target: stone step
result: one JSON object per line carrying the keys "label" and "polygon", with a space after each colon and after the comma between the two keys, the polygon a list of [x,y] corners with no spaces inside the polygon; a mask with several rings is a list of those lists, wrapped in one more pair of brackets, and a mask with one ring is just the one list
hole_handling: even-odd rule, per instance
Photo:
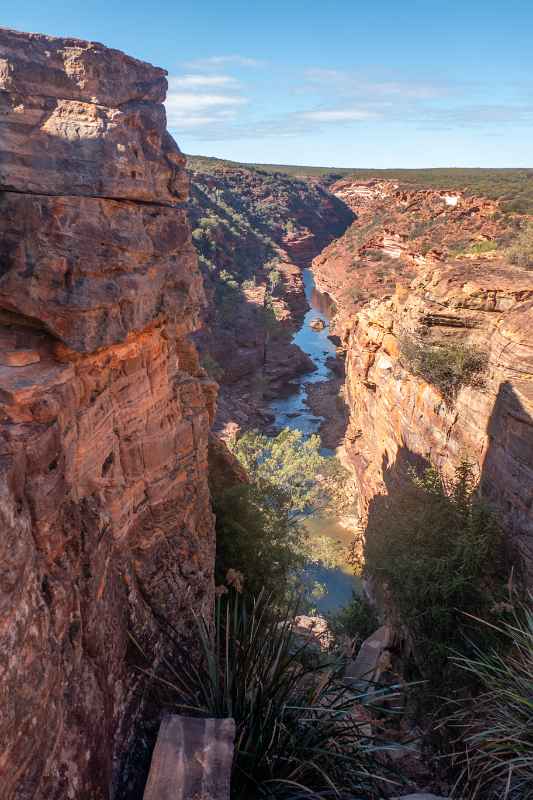
{"label": "stone step", "polygon": [[148,779],[144,794],[144,800],[229,800],[235,726],[233,719],[205,719],[174,715],[169,715],[162,721],[153,755]]}

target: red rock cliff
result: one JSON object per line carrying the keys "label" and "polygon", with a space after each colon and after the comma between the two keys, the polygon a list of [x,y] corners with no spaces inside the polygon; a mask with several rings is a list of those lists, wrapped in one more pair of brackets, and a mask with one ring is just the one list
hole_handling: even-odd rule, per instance
{"label": "red rock cliff", "polygon": [[[364,518],[377,494],[393,491],[403,481],[407,464],[424,461],[435,465],[449,476],[464,456],[478,464],[483,491],[500,511],[516,544],[533,554],[533,345],[530,331],[533,323],[533,271],[513,266],[505,259],[505,243],[510,221],[499,213],[496,202],[445,192],[406,190],[373,181],[367,184],[339,182],[338,192],[360,214],[357,222],[313,263],[318,285],[331,293],[338,304],[337,331],[344,335],[346,354],[346,396],[351,416],[346,437],[347,462],[352,467],[360,510]],[[453,403],[446,402],[437,387],[412,373],[400,347],[404,336],[427,343],[462,342],[485,354],[482,386],[462,386]],[[494,249],[480,254],[479,243],[494,241]],[[391,240],[402,243],[397,252],[385,252]]]}
{"label": "red rock cliff", "polygon": [[184,210],[188,187],[181,154],[165,128],[165,72],[94,43],[0,30],[0,522],[2,534],[0,545],[0,794],[3,800],[107,799],[138,708],[137,679],[128,659],[128,629],[141,639],[156,637],[150,606],[170,615],[178,627],[186,624],[191,604],[198,610],[211,600],[214,538],[207,480],[207,436],[214,403],[214,385],[205,379],[187,335],[194,328],[203,291]]}

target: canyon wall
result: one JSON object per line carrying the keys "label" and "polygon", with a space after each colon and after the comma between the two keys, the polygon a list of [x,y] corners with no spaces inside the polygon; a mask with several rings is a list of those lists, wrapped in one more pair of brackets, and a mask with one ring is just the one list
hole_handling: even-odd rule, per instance
{"label": "canyon wall", "polygon": [[94,43],[0,30],[0,35],[0,448],[0,682],[0,794],[4,800],[100,800],[109,797],[130,741],[141,695],[129,632],[151,652],[162,650],[152,612],[165,613],[185,636],[192,606],[198,612],[211,602],[214,538],[207,480],[207,438],[214,411],[216,385],[208,380],[187,337],[195,329],[204,295],[185,211],[188,189],[183,157],[165,129],[166,72]]}
{"label": "canyon wall", "polygon": [[208,302],[204,314],[204,324],[197,338],[206,366],[212,369],[221,386],[216,425],[217,432],[232,433],[239,427],[267,429],[272,420],[267,404],[269,400],[280,395],[291,381],[313,368],[313,364],[290,338],[308,309],[301,272],[327,244],[343,233],[354,217],[349,208],[314,181],[199,157],[191,157],[188,162],[192,183],[190,214],[194,242],[199,255]]}
{"label": "canyon wall", "polygon": [[[359,215],[357,223],[313,262],[318,285],[333,295],[338,304],[336,328],[343,335],[346,354],[346,397],[351,415],[345,441],[345,455],[355,480],[355,491],[363,518],[370,512],[375,495],[393,491],[405,480],[407,465],[434,464],[449,478],[464,456],[477,464],[483,492],[501,513],[513,541],[525,553],[533,552],[533,349],[530,331],[533,323],[533,271],[511,265],[506,259],[505,243],[522,220],[501,216],[496,203],[458,193],[401,190],[398,186],[376,182],[352,185],[343,180],[337,190]],[[455,398],[447,400],[435,385],[412,373],[402,343],[407,338],[426,345],[460,343],[476,349],[483,357],[482,379],[476,385],[462,385]],[[391,238],[402,246],[396,250],[390,247]]]}

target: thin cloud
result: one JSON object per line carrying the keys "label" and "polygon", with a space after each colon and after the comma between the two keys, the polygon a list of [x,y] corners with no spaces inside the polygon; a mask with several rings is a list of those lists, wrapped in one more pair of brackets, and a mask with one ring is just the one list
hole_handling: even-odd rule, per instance
{"label": "thin cloud", "polygon": [[175,109],[194,110],[204,109],[216,106],[238,106],[243,105],[247,102],[245,98],[238,96],[219,94],[204,93],[170,92],[166,102],[166,107]]}
{"label": "thin cloud", "polygon": [[195,69],[210,68],[218,67],[226,65],[233,65],[239,67],[256,67],[261,66],[263,62],[254,58],[247,57],[240,55],[232,54],[234,55],[212,56],[207,58],[190,61],[186,63],[187,67]]}
{"label": "thin cloud", "polygon": [[[169,79],[169,92],[165,103],[168,126],[175,131],[206,128],[223,124],[234,118],[237,110],[248,102],[246,98],[239,94],[231,94],[222,92],[194,91],[195,88],[233,88],[222,82],[199,82],[206,76],[190,75],[183,78],[173,77]],[[192,91],[182,91],[188,88]],[[220,78],[226,76],[213,76]]]}
{"label": "thin cloud", "polygon": [[343,96],[354,96],[371,98],[376,96],[411,99],[431,99],[441,97],[449,93],[451,87],[440,81],[384,80],[374,80],[360,74],[332,69],[314,68],[308,68],[304,73],[304,84],[318,88],[332,90]]}
{"label": "thin cloud", "polygon": [[364,109],[338,109],[336,110],[327,110],[309,111],[301,113],[300,117],[304,119],[319,122],[325,122],[362,121],[377,118],[379,115],[372,111]]}
{"label": "thin cloud", "polygon": [[222,87],[235,88],[239,86],[239,81],[231,76],[222,74],[216,75],[188,74],[181,76],[176,76],[169,79],[169,89],[180,89],[178,88],[192,89],[204,87]]}

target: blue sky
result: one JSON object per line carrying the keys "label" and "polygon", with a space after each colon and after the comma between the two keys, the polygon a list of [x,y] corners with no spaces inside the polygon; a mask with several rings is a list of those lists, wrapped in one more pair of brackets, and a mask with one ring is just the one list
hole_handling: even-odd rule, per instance
{"label": "blue sky", "polygon": [[168,69],[170,86],[167,107],[169,127],[183,151],[246,161],[361,167],[488,166],[533,166],[533,2],[529,0],[365,0],[307,0],[254,0],[231,2],[176,0],[89,0],[78,2],[55,0],[21,0],[1,9],[1,26],[97,40]]}

